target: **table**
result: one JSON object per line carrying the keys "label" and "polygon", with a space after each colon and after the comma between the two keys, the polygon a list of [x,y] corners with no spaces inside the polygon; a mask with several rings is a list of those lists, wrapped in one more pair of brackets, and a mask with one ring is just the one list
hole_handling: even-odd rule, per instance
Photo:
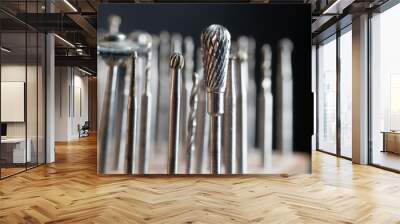
{"label": "table", "polygon": [[[24,139],[26,138],[4,138],[6,139],[1,139],[1,154],[2,160],[5,160],[5,163],[9,163],[18,164],[22,163],[31,162],[32,158],[31,148],[32,142],[30,138]],[[25,146],[26,142],[28,143],[25,152]]]}
{"label": "table", "polygon": [[400,131],[384,131],[380,133],[383,133],[383,152],[390,152],[398,154],[400,154]]}

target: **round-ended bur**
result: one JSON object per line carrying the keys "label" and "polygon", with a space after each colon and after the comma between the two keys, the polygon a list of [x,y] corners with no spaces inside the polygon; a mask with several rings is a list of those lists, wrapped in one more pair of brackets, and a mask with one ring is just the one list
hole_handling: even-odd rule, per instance
{"label": "round-ended bur", "polygon": [[116,15],[111,15],[108,17],[109,33],[102,38],[102,39],[98,41],[98,51],[100,55],[104,58],[123,56],[128,56],[133,53],[134,49],[132,48],[132,44],[126,38],[124,34],[119,32],[119,28],[121,23],[121,18]]}
{"label": "round-ended bur", "polygon": [[279,48],[282,50],[291,51],[293,50],[293,43],[290,39],[286,38],[285,38],[281,40],[280,40],[279,44]]}
{"label": "round-ended bur", "polygon": [[261,49],[262,56],[263,58],[263,62],[262,66],[265,67],[270,67],[271,65],[271,61],[272,55],[271,48],[269,44],[264,44]]}
{"label": "round-ended bur", "polygon": [[[266,71],[271,69],[271,65],[272,55],[271,46],[268,44],[264,44],[261,49],[262,59],[262,70],[264,70],[263,75],[263,76],[270,76],[271,74],[270,72],[266,72]],[[267,77],[263,77],[265,78]]]}
{"label": "round-ended bur", "polygon": [[174,53],[171,57],[170,62],[170,68],[175,69],[182,69],[184,65],[184,58],[182,54],[178,53]]}
{"label": "round-ended bur", "polygon": [[292,77],[292,66],[291,59],[293,48],[294,48],[293,43],[290,39],[286,38],[283,38],[279,43],[280,58],[279,59],[281,64],[280,65],[280,75],[285,79],[291,79]]}
{"label": "round-ended bur", "polygon": [[205,75],[205,81],[208,92],[224,92],[226,87],[227,72],[230,49],[231,37],[229,31],[224,27],[220,25],[211,25],[202,32],[201,41],[203,57],[203,63]]}
{"label": "round-ended bur", "polygon": [[136,49],[139,53],[146,53],[150,51],[153,43],[153,39],[151,35],[144,31],[138,30],[129,34],[129,38]]}
{"label": "round-ended bur", "polygon": [[169,120],[168,143],[168,161],[167,172],[170,174],[174,174],[178,172],[179,149],[180,137],[180,117],[181,105],[182,83],[182,78],[180,77],[182,74],[182,69],[184,65],[184,58],[182,54],[178,53],[175,53],[171,56],[170,61],[171,74],[170,79],[170,92],[169,115]]}

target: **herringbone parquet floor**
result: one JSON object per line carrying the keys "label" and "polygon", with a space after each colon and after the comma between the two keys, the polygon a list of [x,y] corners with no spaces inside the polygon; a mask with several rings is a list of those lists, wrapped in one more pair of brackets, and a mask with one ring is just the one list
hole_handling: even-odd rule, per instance
{"label": "herringbone parquet floor", "polygon": [[57,163],[40,167],[7,179],[0,181],[0,223],[210,223],[385,223],[400,223],[400,175],[368,166],[353,165],[348,161],[317,152],[313,154],[313,174],[288,177],[273,176],[265,177],[149,177],[97,176],[96,171],[96,144],[94,138],[85,138],[84,140],[57,145]]}

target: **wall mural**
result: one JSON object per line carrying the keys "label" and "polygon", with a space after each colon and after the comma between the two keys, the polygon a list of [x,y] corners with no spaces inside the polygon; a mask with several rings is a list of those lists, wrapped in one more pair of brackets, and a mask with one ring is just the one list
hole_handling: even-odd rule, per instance
{"label": "wall mural", "polygon": [[98,170],[99,174],[170,174],[215,174],[289,174],[310,172],[313,99],[311,91],[311,11],[309,5],[221,4],[101,4],[98,13],[98,95],[99,99]]}

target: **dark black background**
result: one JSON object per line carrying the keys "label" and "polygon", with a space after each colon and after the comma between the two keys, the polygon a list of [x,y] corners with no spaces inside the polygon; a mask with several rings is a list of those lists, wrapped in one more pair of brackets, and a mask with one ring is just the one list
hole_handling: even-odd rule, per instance
{"label": "dark black background", "polygon": [[292,40],[294,44],[294,48],[292,60],[293,65],[294,97],[294,150],[311,154],[311,140],[313,125],[313,101],[311,89],[311,11],[309,5],[277,5],[255,4],[157,4],[101,4],[98,9],[98,29],[107,30],[107,17],[111,14],[117,14],[122,18],[121,31],[128,34],[134,30],[144,30],[153,34],[158,34],[163,30],[180,33],[184,36],[191,35],[198,44],[201,31],[206,27],[212,24],[219,24],[224,26],[230,31],[233,42],[239,35],[251,35],[257,40],[257,46],[256,80],[258,89],[260,84],[260,49],[263,43],[269,43],[273,50],[273,74],[275,79],[278,44],[279,40],[286,37]]}

